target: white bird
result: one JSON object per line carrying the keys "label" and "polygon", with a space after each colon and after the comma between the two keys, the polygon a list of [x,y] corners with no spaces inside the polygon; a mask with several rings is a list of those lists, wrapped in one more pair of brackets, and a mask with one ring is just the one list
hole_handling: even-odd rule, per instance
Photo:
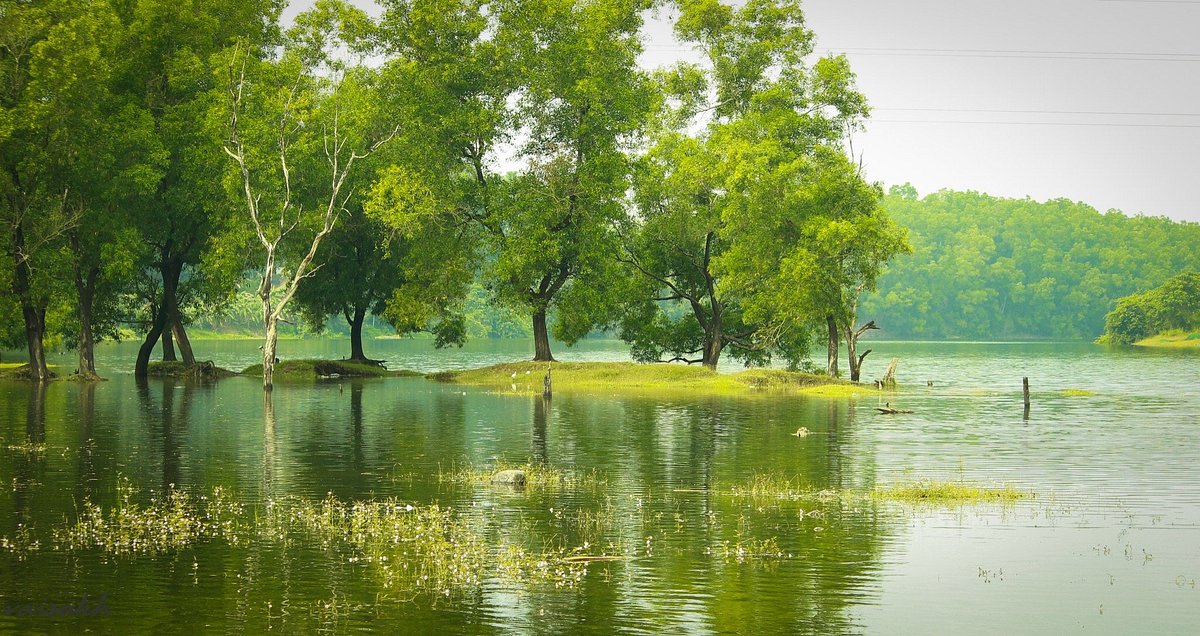
{"label": "white bird", "polygon": [[791,435],[801,438],[809,436],[809,430],[805,427],[800,427]]}
{"label": "white bird", "polygon": [[517,378],[517,374],[518,373],[514,372],[511,374],[511,378],[515,380]]}

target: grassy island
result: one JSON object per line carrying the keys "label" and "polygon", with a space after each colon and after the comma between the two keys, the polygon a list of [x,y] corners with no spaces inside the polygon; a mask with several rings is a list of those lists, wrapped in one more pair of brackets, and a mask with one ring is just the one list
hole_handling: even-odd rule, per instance
{"label": "grassy island", "polygon": [[[676,391],[711,394],[731,394],[760,392],[799,393],[808,395],[839,396],[874,393],[875,388],[819,375],[771,369],[752,369],[730,374],[719,373],[703,367],[668,364],[647,364],[616,362],[556,362],[551,364],[553,391],[580,392],[649,392]],[[547,362],[519,362],[500,364],[472,370],[438,372],[426,376],[437,381],[484,387],[501,391],[536,394],[541,393]]]}
{"label": "grassy island", "polygon": [[[0,363],[0,379],[14,379],[27,380],[31,379],[30,365],[23,362],[21,363]],[[57,378],[60,374],[60,369],[55,365],[48,365],[49,375],[50,378]]]}
{"label": "grassy island", "polygon": [[1200,348],[1200,331],[1174,329],[1134,342],[1134,346],[1161,348]]}
{"label": "grassy island", "polygon": [[[285,380],[311,380],[323,377],[418,377],[422,374],[413,371],[399,370],[392,371],[378,365],[367,362],[343,360],[324,360],[308,359],[306,360],[288,360],[278,363],[274,369],[275,378]],[[241,373],[242,375],[262,377],[262,364],[257,364],[246,368]]]}

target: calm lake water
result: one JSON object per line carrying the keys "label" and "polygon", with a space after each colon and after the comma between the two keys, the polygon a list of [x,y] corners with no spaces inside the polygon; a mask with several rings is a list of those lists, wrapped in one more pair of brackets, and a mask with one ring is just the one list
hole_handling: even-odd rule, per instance
{"label": "calm lake water", "polygon": [[[1086,344],[873,343],[865,375],[879,376],[889,357],[899,357],[900,392],[883,398],[829,399],[790,396],[556,395],[550,400],[400,378],[279,384],[268,409],[258,379],[236,377],[209,384],[132,379],[135,343],[102,346],[97,364],[110,381],[94,385],[0,383],[0,538],[0,599],[5,607],[103,598],[107,615],[74,618],[0,615],[0,631],[12,633],[79,631],[146,633],[246,632],[549,633],[1195,634],[1200,627],[1200,352],[1113,350]],[[110,511],[124,482],[136,504],[149,505],[174,488],[198,502],[220,488],[245,506],[244,522],[262,527],[279,502],[386,500],[418,510],[446,506],[494,562],[513,546],[531,555],[619,555],[622,560],[576,565],[566,575],[526,576],[487,566],[470,583],[422,588],[399,570],[407,549],[400,543],[386,563],[316,534],[257,531],[237,540],[215,535],[165,550],[115,554],[100,548],[65,548],[54,534],[74,525],[89,501]],[[839,493],[928,478],[984,485],[1009,484],[1037,495],[1010,505],[914,506],[853,497],[814,499],[737,496],[762,475]],[[427,371],[522,359],[532,350],[529,342],[480,342],[461,350],[434,352],[427,341],[387,340],[369,343],[367,352],[394,367]],[[575,481],[520,490],[448,478],[467,468],[487,470],[498,462],[547,464]],[[195,342],[198,356],[235,369],[255,362],[257,342]],[[591,341],[555,352],[561,360],[625,360],[620,342]],[[340,357],[348,346],[335,341],[284,341],[280,357]],[[1030,377],[1034,407],[1023,419],[1020,377]],[[888,417],[874,410],[884,399],[914,414]]]}

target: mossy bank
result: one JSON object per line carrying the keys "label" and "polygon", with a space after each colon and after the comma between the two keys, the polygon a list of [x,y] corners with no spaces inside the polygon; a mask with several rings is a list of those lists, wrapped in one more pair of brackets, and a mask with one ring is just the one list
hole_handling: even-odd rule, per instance
{"label": "mossy bank", "polygon": [[[274,365],[274,376],[275,380],[311,380],[335,377],[345,378],[368,377],[418,377],[423,375],[414,371],[398,370],[392,371],[378,365],[365,362],[342,360],[324,360],[309,359],[305,360],[287,360]],[[244,369],[240,374],[250,376],[262,376],[262,364],[256,364]]]}
{"label": "mossy bank", "polygon": [[[569,392],[679,392],[713,394],[796,393],[808,395],[839,396],[876,393],[874,388],[819,375],[771,369],[752,369],[730,374],[717,372],[703,367],[668,364],[647,364],[612,362],[556,362],[550,364],[553,390]],[[548,364],[544,362],[520,362],[500,364],[473,370],[437,372],[426,376],[437,381],[476,386],[507,392],[541,394]]]}

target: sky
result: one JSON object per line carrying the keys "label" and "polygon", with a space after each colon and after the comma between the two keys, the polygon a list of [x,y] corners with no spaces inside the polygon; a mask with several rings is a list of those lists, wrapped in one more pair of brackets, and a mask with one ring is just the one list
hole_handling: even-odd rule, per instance
{"label": "sky", "polygon": [[[944,188],[981,191],[1005,197],[1068,198],[1097,208],[1200,222],[1200,12],[1199,0],[809,0],[803,3],[808,25],[816,34],[817,53],[846,54],[873,111],[864,131],[854,136],[854,154],[861,157],[868,178],[889,184],[912,183],[922,195]],[[661,65],[690,55],[671,36],[669,11],[648,23],[645,66]],[[311,2],[295,0],[288,16]],[[372,0],[353,0],[371,10]]]}

